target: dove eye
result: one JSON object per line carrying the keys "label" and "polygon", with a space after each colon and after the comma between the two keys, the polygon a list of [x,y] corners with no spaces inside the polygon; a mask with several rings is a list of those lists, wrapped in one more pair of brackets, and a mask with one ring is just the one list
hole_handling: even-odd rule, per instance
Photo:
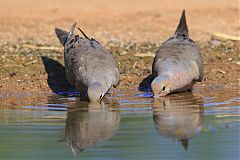
{"label": "dove eye", "polygon": [[161,89],[164,91],[165,91],[166,87],[165,86]]}

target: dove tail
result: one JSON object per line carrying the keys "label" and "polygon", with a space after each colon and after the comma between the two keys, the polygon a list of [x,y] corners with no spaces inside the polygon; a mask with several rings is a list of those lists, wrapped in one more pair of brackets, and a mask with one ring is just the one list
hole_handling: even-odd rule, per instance
{"label": "dove tail", "polygon": [[183,148],[184,146],[185,151],[189,150],[188,149],[189,141],[188,139],[182,139],[179,141],[181,141]]}
{"label": "dove tail", "polygon": [[68,34],[66,42],[67,41],[70,39],[71,39],[72,36],[77,23],[75,22],[72,26],[70,32]]}
{"label": "dove tail", "polygon": [[69,33],[65,31],[58,28],[55,28],[55,32],[61,44],[64,46],[65,44]]}
{"label": "dove tail", "polygon": [[76,27],[76,23],[77,25],[76,21],[71,28],[70,33],[69,31],[69,35],[72,35],[74,31],[74,30]]}
{"label": "dove tail", "polygon": [[78,27],[77,26],[78,29],[83,35],[86,39],[90,40],[90,38]]}
{"label": "dove tail", "polygon": [[175,35],[182,35],[188,37],[188,29],[186,21],[185,12],[185,10],[183,10],[180,21],[177,28],[175,32]]}

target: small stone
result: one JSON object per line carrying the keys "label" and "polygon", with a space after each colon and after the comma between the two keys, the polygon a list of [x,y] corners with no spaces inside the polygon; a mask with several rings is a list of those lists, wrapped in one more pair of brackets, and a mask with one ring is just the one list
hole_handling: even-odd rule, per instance
{"label": "small stone", "polygon": [[210,42],[213,48],[218,47],[221,45],[221,41],[217,40],[213,40]]}
{"label": "small stone", "polygon": [[228,58],[228,61],[232,61],[234,59],[232,58]]}
{"label": "small stone", "polygon": [[232,62],[238,65],[240,65],[240,61],[236,61],[238,62]]}
{"label": "small stone", "polygon": [[13,51],[15,49],[13,47],[9,47],[8,49],[9,51]]}
{"label": "small stone", "polygon": [[129,53],[125,51],[122,52],[120,52],[120,56],[127,55]]}
{"label": "small stone", "polygon": [[218,70],[219,73],[223,74],[227,73],[226,72],[222,70]]}
{"label": "small stone", "polygon": [[13,77],[17,75],[15,74],[17,73],[13,72],[11,74],[10,72],[10,77]]}
{"label": "small stone", "polygon": [[1,55],[1,59],[5,59],[7,57],[5,55]]}

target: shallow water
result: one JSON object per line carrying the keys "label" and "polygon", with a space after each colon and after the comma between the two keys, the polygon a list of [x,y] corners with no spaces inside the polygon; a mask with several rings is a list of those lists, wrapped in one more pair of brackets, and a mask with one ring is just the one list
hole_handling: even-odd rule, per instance
{"label": "shallow water", "polygon": [[0,97],[0,160],[10,159],[14,160],[51,159],[125,159],[201,159],[240,159],[240,134],[239,130],[240,122],[240,99],[238,90],[228,90],[211,86],[197,89],[192,93],[185,93],[175,94],[158,99],[152,99],[150,93],[144,93],[136,91],[121,91],[115,90],[112,94],[112,98],[108,95],[102,103],[91,103],[80,101],[78,97],[74,96],[59,96],[54,94],[46,93],[39,95],[18,95],[11,97]]}

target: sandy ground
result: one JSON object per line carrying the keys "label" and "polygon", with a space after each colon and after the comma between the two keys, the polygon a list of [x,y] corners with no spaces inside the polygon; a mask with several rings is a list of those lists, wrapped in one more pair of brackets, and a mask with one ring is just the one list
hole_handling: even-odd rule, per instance
{"label": "sandy ground", "polygon": [[239,1],[235,0],[204,0],[200,1],[190,0],[181,1],[177,0],[164,1],[160,0],[101,0],[95,1],[73,0],[69,1],[65,0],[7,0],[0,0],[0,80],[0,95],[11,95],[14,93],[33,93],[50,91],[48,82],[49,74],[44,70],[46,69],[40,56],[46,56],[62,63],[63,61],[62,49],[50,50],[29,49],[25,44],[47,46],[54,46],[61,47],[54,33],[54,28],[59,27],[68,30],[75,21],[87,34],[101,42],[112,52],[119,62],[122,74],[119,88],[136,87],[144,77],[151,73],[151,65],[153,57],[138,57],[133,55],[144,53],[155,54],[160,44],[174,33],[182,10],[186,10],[187,21],[191,36],[201,47],[204,57],[206,84],[218,84],[230,87],[239,87],[239,41],[230,41],[230,40],[214,38],[214,33],[218,32],[234,36],[239,36],[240,27],[239,20],[240,16],[239,7]]}
{"label": "sandy ground", "polygon": [[9,41],[21,39],[27,40],[32,38],[36,41],[42,40],[48,43],[58,43],[55,37],[54,30],[55,26],[69,29],[75,20],[87,33],[102,41],[113,37],[122,40],[152,41],[151,42],[164,40],[173,34],[177,24],[182,10],[185,9],[187,13],[187,19],[192,38],[197,41],[207,41],[215,32],[219,32],[236,36],[239,35],[240,25],[239,18],[239,2],[236,0],[201,0],[203,1],[187,0],[182,1],[176,0],[171,0],[167,1],[159,0],[101,0],[95,1],[73,0],[70,2],[66,0],[16,0],[0,0],[0,39],[3,41]]}

